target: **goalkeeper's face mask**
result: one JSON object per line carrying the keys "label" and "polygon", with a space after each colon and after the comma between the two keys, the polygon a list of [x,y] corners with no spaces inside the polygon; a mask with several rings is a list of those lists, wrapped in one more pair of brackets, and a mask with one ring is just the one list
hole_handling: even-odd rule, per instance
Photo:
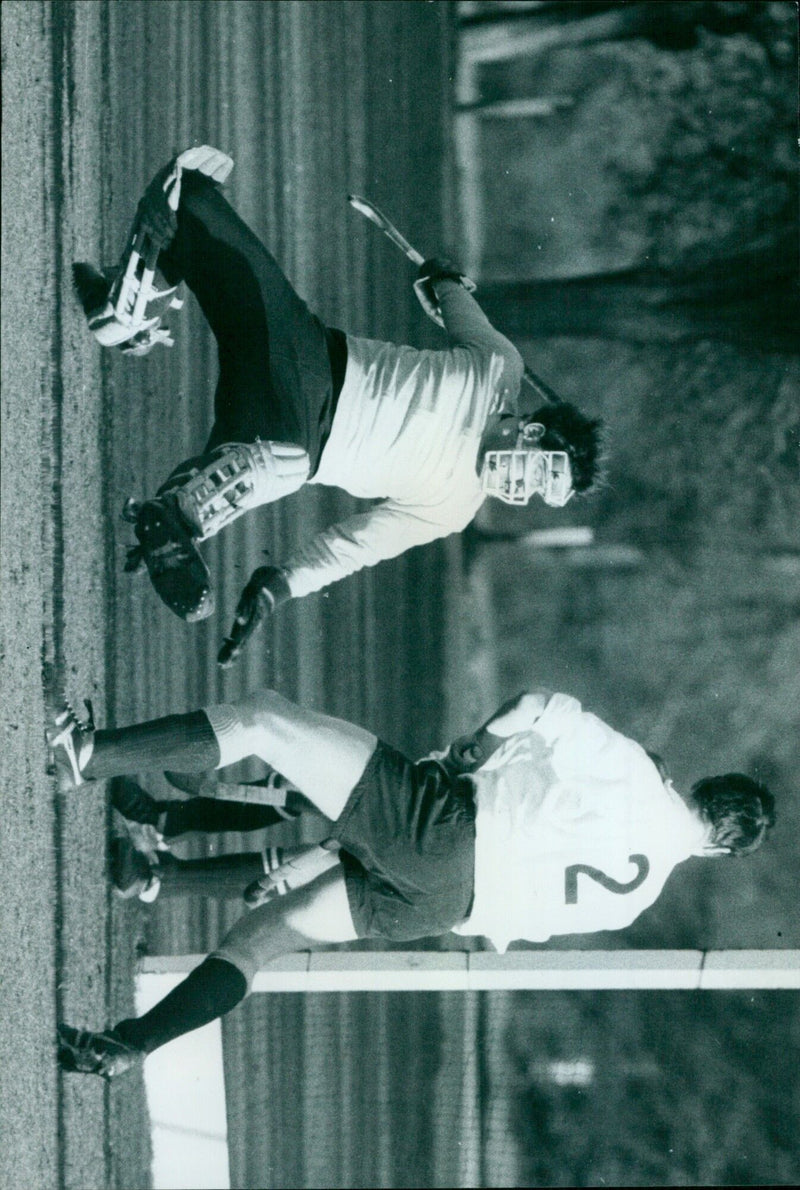
{"label": "goalkeeper's face mask", "polygon": [[515,446],[511,448],[492,449],[485,452],[481,472],[481,484],[485,493],[511,505],[525,506],[534,495],[539,495],[547,505],[562,508],[574,493],[569,455],[564,451],[543,450],[539,445],[546,428],[536,421],[520,425]]}

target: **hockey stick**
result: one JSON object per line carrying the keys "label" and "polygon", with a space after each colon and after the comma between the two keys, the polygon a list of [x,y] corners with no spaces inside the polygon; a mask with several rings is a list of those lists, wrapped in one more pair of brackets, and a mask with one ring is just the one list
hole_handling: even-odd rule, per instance
{"label": "hockey stick", "polygon": [[[388,218],[373,204],[367,200],[354,195],[349,195],[348,200],[352,206],[377,226],[407,257],[412,263],[419,267],[424,263],[424,258],[405,238]],[[444,329],[444,322],[440,311],[424,288],[424,280],[420,278],[414,282],[414,289],[425,312],[437,325]],[[462,274],[459,278],[460,284],[469,292],[474,292],[476,287],[474,281]]]}
{"label": "hockey stick", "polygon": [[353,208],[370,220],[406,255],[411,262],[418,266],[424,264],[424,258],[401,234],[386,216],[373,204],[367,200],[355,195],[348,195],[348,201]]}
{"label": "hockey stick", "polygon": [[[412,246],[379,208],[364,198],[352,194],[348,196],[348,201],[352,207],[376,225],[407,257],[410,261],[418,267],[424,263],[424,258],[419,251]],[[561,404],[561,400],[554,391],[537,377],[525,365],[523,378],[541,400],[554,405]],[[465,277],[466,287],[470,293],[476,288],[474,282]],[[441,318],[434,318],[438,325],[443,326]]]}

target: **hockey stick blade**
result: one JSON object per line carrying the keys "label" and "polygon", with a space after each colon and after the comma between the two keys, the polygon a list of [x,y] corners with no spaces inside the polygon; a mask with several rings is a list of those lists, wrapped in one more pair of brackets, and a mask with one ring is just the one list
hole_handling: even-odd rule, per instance
{"label": "hockey stick blade", "polygon": [[373,204],[367,200],[355,195],[348,195],[348,201],[353,208],[370,220],[415,264],[419,266],[424,262],[424,258],[402,235],[387,217]]}

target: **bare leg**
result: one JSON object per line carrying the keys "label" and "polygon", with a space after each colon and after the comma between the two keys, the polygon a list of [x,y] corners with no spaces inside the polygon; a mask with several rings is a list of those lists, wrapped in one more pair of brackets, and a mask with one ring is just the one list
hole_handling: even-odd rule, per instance
{"label": "bare leg", "polygon": [[338,862],[333,868],[309,885],[290,892],[285,896],[258,907],[240,919],[228,933],[211,957],[233,963],[245,976],[249,990],[254,975],[265,962],[280,955],[311,947],[315,944],[354,942],[358,936],[351,916],[342,866]]}
{"label": "bare leg", "polygon": [[250,695],[235,705],[227,704],[206,708],[206,714],[215,734],[220,753],[219,768],[249,756],[258,756],[280,772],[330,819],[338,818],[374,751],[378,738],[359,726],[296,705],[273,691],[263,690]]}

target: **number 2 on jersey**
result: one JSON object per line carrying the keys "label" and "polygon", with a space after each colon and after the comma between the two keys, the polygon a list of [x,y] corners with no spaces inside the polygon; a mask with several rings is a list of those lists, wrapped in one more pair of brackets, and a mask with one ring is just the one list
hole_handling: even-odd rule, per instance
{"label": "number 2 on jersey", "polygon": [[590,865],[582,864],[575,864],[568,866],[565,870],[565,904],[577,904],[578,898],[578,875],[582,873],[599,884],[609,892],[622,895],[632,892],[640,886],[648,876],[650,868],[649,862],[646,856],[642,854],[631,854],[628,862],[635,864],[637,868],[637,873],[630,881],[624,882],[617,881],[602,871]]}

